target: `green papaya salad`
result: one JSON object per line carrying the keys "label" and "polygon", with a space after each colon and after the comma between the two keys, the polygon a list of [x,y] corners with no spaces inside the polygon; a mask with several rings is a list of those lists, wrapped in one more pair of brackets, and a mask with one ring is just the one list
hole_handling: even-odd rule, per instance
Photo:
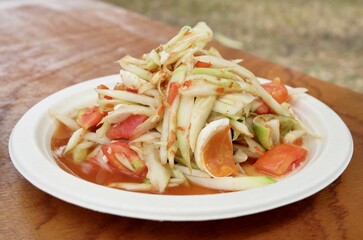
{"label": "green papaya salad", "polygon": [[170,40],[138,58],[127,55],[118,61],[121,67],[118,84],[112,85],[106,82],[95,89],[98,95],[97,105],[74,110],[66,114],[52,113],[67,130],[70,134],[64,143],[54,148],[53,153],[56,158],[63,158],[70,163],[86,172],[92,166],[106,174],[113,174],[121,177],[99,183],[106,186],[132,191],[163,193],[169,189],[181,187],[186,188],[195,185],[220,191],[239,191],[271,184],[300,168],[306,161],[309,152],[303,145],[305,140],[310,134],[308,130],[295,114],[290,104],[290,100],[305,92],[304,88],[288,88],[277,78],[272,81],[261,83],[252,72],[242,66],[240,59],[230,60],[223,58],[216,48],[205,46],[212,40],[213,32],[205,23],[201,22],[194,27],[185,26]]}

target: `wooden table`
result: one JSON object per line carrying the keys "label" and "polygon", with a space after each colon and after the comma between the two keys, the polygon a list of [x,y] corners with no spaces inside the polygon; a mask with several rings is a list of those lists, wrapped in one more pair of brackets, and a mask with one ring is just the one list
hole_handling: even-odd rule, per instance
{"label": "wooden table", "polygon": [[352,161],[344,173],[328,187],[307,199],[273,210],[239,218],[215,221],[197,222],[158,222],[127,218],[104,214],[81,208],[59,200],[37,189],[24,179],[15,169],[9,157],[7,144],[10,133],[19,118],[34,104],[50,94],[75,83],[101,76],[117,73],[120,67],[114,61],[127,54],[138,56],[164,42],[177,32],[176,28],[167,25],[119,8],[99,2],[81,1],[21,1],[1,1],[0,6],[0,115],[0,160],[1,195],[0,204],[0,239],[181,239],[192,238],[205,239],[209,238],[218,239],[363,239],[363,184],[361,179],[363,172],[363,95],[321,81],[246,53],[216,45],[227,58],[245,58],[244,65],[261,77],[272,78],[278,76],[292,86],[302,86],[309,89],[310,94],[324,102],[338,113],[349,127],[354,139],[355,149]]}

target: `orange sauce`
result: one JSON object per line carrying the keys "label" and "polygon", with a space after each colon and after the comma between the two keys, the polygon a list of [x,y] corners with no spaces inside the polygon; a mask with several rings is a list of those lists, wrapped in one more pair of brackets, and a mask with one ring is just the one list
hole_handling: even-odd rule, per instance
{"label": "orange sauce", "polygon": [[[110,167],[111,172],[102,167],[96,162],[91,160],[79,163],[75,163],[72,159],[72,154],[67,154],[64,156],[60,154],[61,149],[65,147],[72,133],[62,124],[60,123],[52,137],[51,143],[51,147],[53,155],[56,161],[60,168],[69,173],[75,176],[90,182],[106,186],[111,183],[116,182],[133,182],[137,183],[142,181],[142,179],[136,179],[132,177],[127,176],[118,170],[114,168]],[[163,194],[172,195],[191,195],[210,194],[221,193],[224,191],[215,190],[202,187],[189,182],[188,185],[182,184],[176,187],[168,188],[166,190]],[[157,192],[155,192],[147,192],[153,194]]]}

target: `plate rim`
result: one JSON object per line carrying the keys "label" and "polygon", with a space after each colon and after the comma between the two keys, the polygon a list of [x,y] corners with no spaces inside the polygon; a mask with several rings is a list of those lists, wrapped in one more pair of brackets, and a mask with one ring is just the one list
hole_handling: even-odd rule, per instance
{"label": "plate rim", "polygon": [[[119,79],[119,75],[115,74],[84,81],[70,86],[54,93],[43,99],[33,106],[22,116],[13,129],[9,139],[9,151],[10,157],[16,169],[32,184],[43,191],[57,198],[75,205],[96,211],[122,216],[144,219],[164,221],[164,220],[175,221],[191,221],[212,220],[229,218],[247,215],[269,210],[289,204],[300,200],[312,195],[326,187],[342,174],[348,165],[352,157],[353,151],[353,139],[349,129],[340,117],[334,111],[321,101],[307,94],[305,94],[309,101],[325,111],[330,115],[339,126],[347,143],[339,167],[324,178],[319,180],[320,182],[310,186],[304,193],[294,188],[294,194],[281,193],[283,198],[270,197],[269,201],[257,199],[254,208],[247,209],[233,201],[242,197],[249,199],[251,198],[244,193],[251,193],[262,197],[264,192],[279,192],[276,186],[286,187],[288,181],[282,181],[271,185],[245,191],[206,195],[177,196],[175,195],[159,195],[131,192],[115,189],[105,187],[79,179],[67,173],[55,165],[47,161],[47,166],[44,162],[42,167],[50,171],[45,174],[40,176],[33,172],[29,171],[28,166],[24,165],[24,156],[14,149],[21,139],[31,139],[36,141],[28,142],[31,146],[39,144],[36,140],[34,134],[35,129],[24,129],[24,121],[31,117],[39,109],[51,103],[59,103],[59,98],[79,92],[82,87],[90,87],[105,81],[115,82]],[[107,200],[108,205],[104,206],[100,200],[88,200],[70,193],[68,187],[72,188],[75,186],[67,186],[75,182],[80,187],[85,189],[76,189],[87,196],[87,190],[92,189],[107,196],[113,196],[117,198],[136,199],[132,204],[123,203],[117,206],[115,201]],[[233,205],[228,207],[219,207],[209,201],[223,201]],[[52,185],[59,183],[59,178],[66,181],[67,187],[55,187]],[[186,202],[196,205],[192,208],[175,208]],[[50,173],[55,174],[57,178],[53,180],[44,179]],[[38,151],[31,151],[40,158],[45,157]],[[173,200],[174,205],[164,206],[170,199]],[[134,204],[147,204],[150,200],[150,205],[139,207]],[[40,117],[31,124],[39,125]],[[192,203],[196,198],[203,203]],[[327,154],[325,149],[321,154]],[[209,202],[207,205],[203,204],[205,201]],[[259,78],[264,81],[267,79]],[[159,204],[164,203],[163,207]]]}

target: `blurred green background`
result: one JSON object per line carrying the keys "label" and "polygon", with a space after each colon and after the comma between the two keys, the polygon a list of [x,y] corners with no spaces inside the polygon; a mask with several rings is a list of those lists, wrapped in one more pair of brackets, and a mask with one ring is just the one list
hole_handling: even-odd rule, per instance
{"label": "blurred green background", "polygon": [[225,43],[263,58],[289,67],[326,81],[332,82],[359,92],[363,93],[363,0],[293,0],[289,1],[275,0],[260,0],[256,1],[240,0],[164,0],[105,0],[105,1],[140,13],[144,15],[176,26],[193,25],[199,21],[205,21],[212,29],[219,40],[231,39],[236,41],[225,41]]}

